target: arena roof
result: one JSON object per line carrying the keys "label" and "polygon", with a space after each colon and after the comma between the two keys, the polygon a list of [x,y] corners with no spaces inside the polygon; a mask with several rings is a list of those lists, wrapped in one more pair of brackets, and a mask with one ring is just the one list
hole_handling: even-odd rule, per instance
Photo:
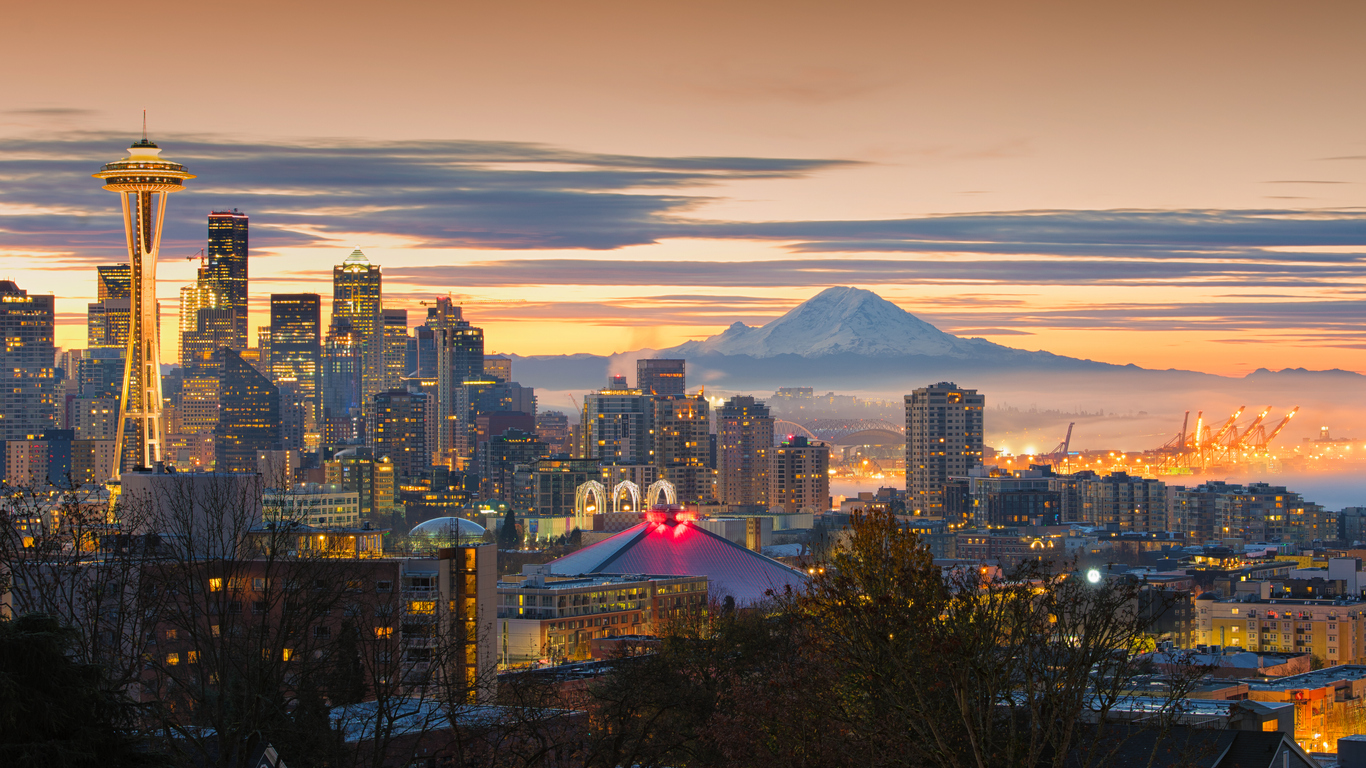
{"label": "arena roof", "polygon": [[780,593],[788,584],[799,590],[808,579],[805,574],[694,525],[682,514],[651,510],[646,521],[604,541],[594,544],[549,564],[552,573],[559,575],[575,575],[596,573],[625,574],[634,573],[685,576],[706,576],[709,581],[709,592],[714,596],[732,596],[739,605],[763,600],[768,589]]}

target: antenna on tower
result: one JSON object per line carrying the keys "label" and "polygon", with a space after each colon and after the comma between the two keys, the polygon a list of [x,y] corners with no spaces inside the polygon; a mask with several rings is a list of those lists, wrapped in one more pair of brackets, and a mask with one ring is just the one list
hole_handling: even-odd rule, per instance
{"label": "antenna on tower", "polygon": [[143,111],[143,124],[142,137],[144,144],[147,140],[146,115],[146,108]]}

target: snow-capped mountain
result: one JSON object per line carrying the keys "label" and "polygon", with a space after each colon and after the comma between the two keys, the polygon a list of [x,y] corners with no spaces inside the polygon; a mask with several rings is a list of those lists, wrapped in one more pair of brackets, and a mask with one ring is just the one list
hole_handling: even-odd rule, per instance
{"label": "snow-capped mountain", "polygon": [[851,287],[833,287],[825,290],[776,319],[760,327],[749,327],[738,321],[722,333],[704,340],[688,342],[660,353],[685,357],[704,355],[744,355],[756,358],[767,358],[787,354],[809,357],[842,354],[873,356],[895,356],[916,355],[956,358],[967,358],[1018,351],[980,339],[963,339],[938,329],[870,291]]}

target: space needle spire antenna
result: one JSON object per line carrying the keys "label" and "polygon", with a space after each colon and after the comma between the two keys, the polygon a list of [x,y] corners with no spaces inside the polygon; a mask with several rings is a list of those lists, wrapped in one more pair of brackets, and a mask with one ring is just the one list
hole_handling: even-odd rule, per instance
{"label": "space needle spire antenna", "polygon": [[136,466],[151,468],[164,459],[163,453],[166,430],[163,418],[158,314],[156,295],[156,270],[168,194],[183,190],[183,181],[195,178],[183,166],[160,157],[160,148],[146,137],[146,116],[144,111],[143,139],[130,145],[128,157],[106,164],[92,177],[104,180],[103,189],[118,193],[122,206],[126,242],[131,271],[129,329],[115,446],[113,475],[116,479],[122,470]]}

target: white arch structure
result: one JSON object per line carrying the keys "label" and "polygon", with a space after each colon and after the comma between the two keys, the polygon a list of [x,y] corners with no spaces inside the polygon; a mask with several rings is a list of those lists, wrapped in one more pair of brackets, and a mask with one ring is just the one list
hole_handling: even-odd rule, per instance
{"label": "white arch structure", "polygon": [[[582,484],[576,489],[575,500],[575,509],[576,525],[580,528],[591,529],[591,517],[595,514],[608,511],[609,498],[605,487],[599,482],[594,479]],[[590,506],[590,496],[592,501]]]}
{"label": "white arch structure", "polygon": [[[641,495],[639,486],[631,481],[627,480],[618,483],[612,490],[612,512],[641,512]],[[622,509],[623,491],[628,492],[631,500],[629,509]]]}
{"label": "white arch structure", "polygon": [[650,507],[658,505],[658,497],[661,492],[665,495],[665,503],[672,505],[677,504],[677,498],[675,486],[670,482],[661,478],[650,485],[646,493],[646,504]]}

